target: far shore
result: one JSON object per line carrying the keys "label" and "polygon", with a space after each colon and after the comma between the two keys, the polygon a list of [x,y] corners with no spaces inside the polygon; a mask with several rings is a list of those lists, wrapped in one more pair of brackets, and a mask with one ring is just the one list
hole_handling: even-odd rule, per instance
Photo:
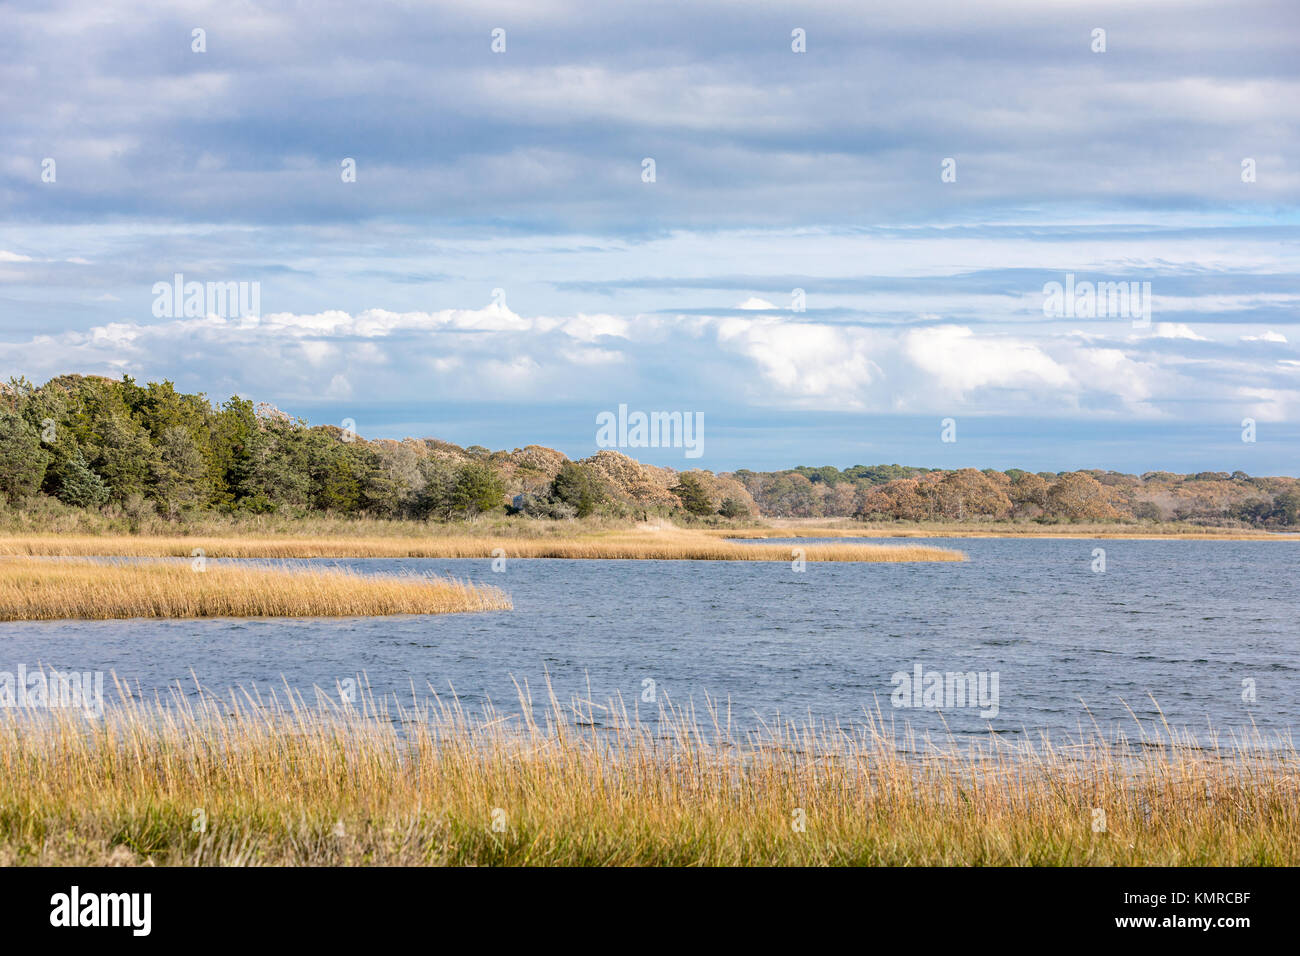
{"label": "far shore", "polygon": [[[1021,522],[881,523],[828,519],[771,518],[734,524],[676,525],[666,519],[651,519],[642,523],[591,521],[488,520],[447,523],[325,520],[180,524],[155,523],[135,534],[121,528],[58,528],[52,533],[31,528],[10,528],[0,535],[0,556],[190,557],[275,559],[352,558],[663,560],[859,562],[965,561],[962,551],[919,542],[931,538],[1299,542],[1300,535],[1176,524],[1044,524]],[[901,539],[896,544],[815,539]]]}
{"label": "far shore", "polygon": [[829,522],[824,519],[770,519],[766,526],[739,528],[723,532],[712,530],[708,533],[743,539],[790,538],[1008,538],[1089,539],[1269,541],[1300,541],[1300,533],[1277,533],[1265,531],[1191,526],[1178,524],[1137,526],[1111,523],[1067,525],[1011,522],[953,523],[865,523],[849,521]]}

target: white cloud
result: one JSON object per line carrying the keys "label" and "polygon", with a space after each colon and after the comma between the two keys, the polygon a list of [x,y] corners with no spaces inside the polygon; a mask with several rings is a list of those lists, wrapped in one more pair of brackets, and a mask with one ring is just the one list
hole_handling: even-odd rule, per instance
{"label": "white cloud", "polygon": [[767,408],[923,413],[1023,414],[1027,407],[1043,415],[1120,414],[1137,417],[1187,416],[1207,407],[1249,404],[1263,420],[1300,405],[1300,366],[1276,362],[1258,388],[1240,391],[1243,356],[1179,355],[1177,342],[1192,341],[1176,324],[1156,328],[1168,344],[1155,353],[1144,346],[1149,338],[1041,330],[1013,334],[951,323],[917,328],[795,320],[780,312],[754,311],[747,315],[581,314],[570,316],[527,316],[492,306],[423,312],[333,310],[309,314],[275,313],[258,320],[229,320],[216,316],[145,323],[120,322],[0,344],[0,363],[34,380],[70,371],[172,378],[193,389],[254,395],[284,406],[325,397],[373,401],[506,400],[518,402],[611,401],[633,393],[675,401],[687,391],[699,402],[745,402]]}
{"label": "white cloud", "polygon": [[1171,339],[1179,339],[1205,342],[1211,340],[1198,334],[1187,325],[1182,323],[1173,323],[1161,322],[1155,324],[1151,334],[1156,338]]}
{"label": "white cloud", "polygon": [[1241,336],[1240,340],[1244,342],[1251,342],[1258,341],[1278,343],[1284,344],[1288,342],[1286,335],[1268,330],[1260,334],[1256,335]]}
{"label": "white cloud", "polygon": [[[1109,395],[1119,400],[1128,409],[1149,413],[1153,411],[1146,403],[1155,393],[1157,380],[1161,377],[1157,368],[1150,363],[1136,360],[1125,354],[1120,348],[1097,348],[1072,349],[1067,360],[1074,380],[1086,391],[1098,395]],[[1177,388],[1177,381],[1167,381],[1168,385]]]}
{"label": "white cloud", "polygon": [[871,357],[874,336],[869,330],[790,322],[775,318],[753,319],[720,319],[716,333],[718,343],[752,360],[764,381],[750,391],[760,393],[766,390],[770,398],[783,397],[800,404],[811,398],[820,399],[833,406],[858,407],[864,404],[864,391],[881,371]]}
{"label": "white cloud", "polygon": [[573,318],[563,322],[560,327],[568,335],[583,342],[592,342],[603,336],[625,338],[629,337],[629,322],[623,317],[604,314],[587,315],[581,313]]}
{"label": "white cloud", "polygon": [[593,348],[582,348],[562,349],[560,355],[566,360],[576,365],[599,365],[615,363],[625,361],[626,357],[623,353],[616,350]]}
{"label": "white cloud", "polygon": [[344,399],[352,397],[353,393],[353,388],[345,375],[341,374],[335,374],[331,379],[325,393],[329,397],[337,399]]}
{"label": "white cloud", "polygon": [[969,328],[958,326],[938,326],[905,333],[903,351],[913,363],[932,377],[934,386],[948,397],[960,399],[975,390],[987,387],[1041,389],[1045,387],[1058,389],[1069,388],[1073,383],[1069,372],[1033,343],[1009,336],[978,336]]}

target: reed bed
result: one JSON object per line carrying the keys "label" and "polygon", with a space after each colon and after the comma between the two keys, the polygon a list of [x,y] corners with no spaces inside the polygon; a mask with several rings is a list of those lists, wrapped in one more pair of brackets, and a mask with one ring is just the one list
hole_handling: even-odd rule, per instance
{"label": "reed bed", "polygon": [[94,722],[68,711],[0,712],[0,863],[222,865],[1281,865],[1300,864],[1300,764],[1290,742],[1265,747],[1257,734],[1203,746],[1184,734],[1143,732],[1135,741],[1088,739],[1078,743],[930,740],[899,734],[876,713],[851,729],[777,722],[752,733],[735,732],[724,714],[660,706],[653,722],[620,704],[544,701],[538,719],[524,687],[517,715],[491,709],[471,718],[458,702],[426,697],[403,707],[376,702],[367,694],[347,705],[319,691],[311,703],[296,694],[180,692],[148,703],[127,696]]}
{"label": "reed bed", "polygon": [[[408,558],[490,558],[497,551],[509,558],[610,559],[756,561],[791,561],[796,555],[791,545],[743,543],[695,530],[670,528],[661,530],[639,529],[561,538],[528,539],[482,536],[412,538],[246,537],[177,537],[114,535],[96,536],[0,536],[0,555],[178,557],[191,555],[196,547],[212,558],[300,558],[353,557]],[[799,545],[804,560],[848,562],[922,562],[966,560],[960,551],[924,545],[880,545],[857,543]]]}
{"label": "reed bed", "polygon": [[200,571],[187,562],[109,562],[70,559],[0,558],[0,620],[240,617],[282,616],[305,617],[374,616],[400,614],[431,614],[510,609],[510,598],[497,588],[461,582],[453,579],[410,574],[365,575],[341,568],[308,568],[204,563]]}

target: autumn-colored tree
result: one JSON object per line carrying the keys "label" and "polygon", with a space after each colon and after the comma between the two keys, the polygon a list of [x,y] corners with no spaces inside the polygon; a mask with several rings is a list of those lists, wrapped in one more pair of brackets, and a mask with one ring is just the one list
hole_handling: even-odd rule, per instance
{"label": "autumn-colored tree", "polygon": [[1012,479],[1008,494],[1013,504],[1014,514],[1034,516],[1042,514],[1046,508],[1049,483],[1035,473],[1022,471]]}
{"label": "autumn-colored tree", "polygon": [[866,493],[857,513],[861,518],[886,517],[898,520],[919,521],[932,517],[932,501],[920,493],[920,480],[910,478],[891,481],[873,488]]}
{"label": "autumn-colored tree", "polygon": [[1046,512],[1049,516],[1071,521],[1094,521],[1113,520],[1119,517],[1118,512],[1108,503],[1106,490],[1095,478],[1081,472],[1069,472],[1061,475],[1048,490],[1046,497]]}
{"label": "autumn-colored tree", "polygon": [[991,518],[995,520],[1010,516],[1012,503],[999,484],[984,473],[972,468],[966,468],[948,474],[933,486],[934,511],[937,517],[947,520],[965,520],[975,518]]}

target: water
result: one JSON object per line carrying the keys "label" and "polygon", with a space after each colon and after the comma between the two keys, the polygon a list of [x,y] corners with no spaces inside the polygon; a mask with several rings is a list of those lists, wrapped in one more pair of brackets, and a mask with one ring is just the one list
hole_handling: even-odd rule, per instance
{"label": "water", "polygon": [[[503,587],[515,600],[513,612],[371,619],[231,619],[188,621],[30,622],[0,624],[0,670],[14,671],[19,664],[113,672],[151,694],[195,672],[210,689],[287,683],[306,692],[365,672],[376,693],[455,692],[473,709],[488,699],[514,708],[512,676],[539,689],[547,672],[561,701],[590,694],[598,703],[617,693],[645,714],[658,706],[640,701],[652,679],[657,698],[702,706],[709,694],[743,727],[778,714],[854,724],[878,703],[886,719],[929,730],[1074,735],[1094,719],[1106,731],[1135,729],[1126,705],[1142,720],[1158,719],[1152,695],[1171,724],[1204,734],[1208,722],[1221,730],[1284,731],[1300,725],[1298,553],[1286,542],[968,539],[927,541],[967,552],[968,563],[889,564],[810,563],[798,574],[786,563],[510,560],[504,573],[493,573],[488,560],[336,559],[318,562],[372,572],[405,570],[442,573]],[[987,719],[972,707],[933,709],[891,706],[894,673],[911,673],[918,662],[925,670],[998,673],[998,714]],[[1097,547],[1105,548],[1106,572],[1092,571]],[[1254,681],[1255,700],[1243,699],[1244,681]]]}

